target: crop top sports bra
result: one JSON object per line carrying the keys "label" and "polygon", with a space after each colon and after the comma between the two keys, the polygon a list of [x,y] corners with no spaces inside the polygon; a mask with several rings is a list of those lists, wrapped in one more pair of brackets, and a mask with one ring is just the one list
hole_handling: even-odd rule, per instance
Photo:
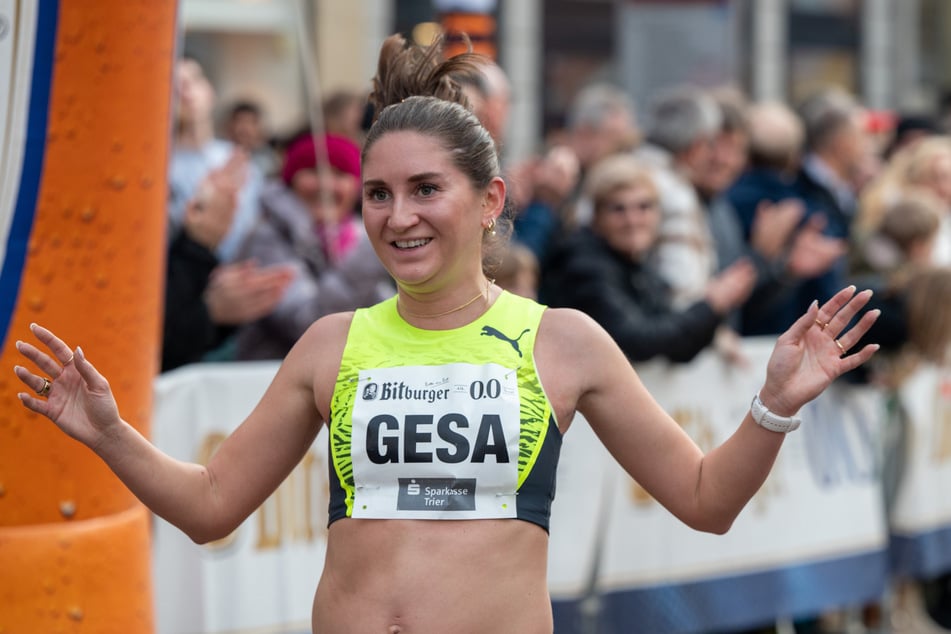
{"label": "crop top sports bra", "polygon": [[329,431],[330,479],[329,524],[342,518],[411,519],[441,520],[511,518],[533,522],[548,531],[562,437],[534,366],[533,347],[544,306],[504,291],[480,318],[458,329],[433,331],[415,328],[399,317],[395,297],[354,313],[332,399]]}

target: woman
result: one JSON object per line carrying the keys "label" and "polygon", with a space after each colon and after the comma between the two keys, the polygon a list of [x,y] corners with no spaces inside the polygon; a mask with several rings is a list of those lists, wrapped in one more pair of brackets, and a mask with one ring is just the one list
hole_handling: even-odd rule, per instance
{"label": "woman", "polygon": [[[785,435],[745,418],[735,435],[706,456],[649,395],[622,352],[590,318],[573,310],[551,310],[497,289],[482,271],[483,237],[496,238],[506,195],[496,148],[487,131],[458,100],[461,93],[448,77],[471,63],[468,56],[438,63],[438,49],[406,48],[402,37],[393,36],[384,43],[374,89],[378,117],[368,134],[363,156],[363,214],[368,236],[399,288],[396,296],[369,309],[327,316],[315,322],[289,353],[259,404],[205,466],[183,463],[161,453],[120,418],[108,384],[78,347],[74,352],[46,328],[32,328],[45,350],[20,341],[17,348],[43,375],[18,366],[14,372],[32,392],[18,395],[26,407],[47,417],[97,453],[148,507],[201,543],[227,535],[272,492],[300,460],[324,423],[330,427],[331,499],[326,560],[312,610],[314,632],[552,632],[552,613],[546,586],[549,514],[559,445],[578,410],[628,472],[675,515],[699,530],[724,532],[765,478]],[[868,313],[849,331],[842,330],[870,297],[849,287],[821,307],[814,305],[779,341],[754,407],[762,424],[778,430],[796,427],[791,417],[838,375],[871,358],[875,345],[841,358],[876,317]]]}
{"label": "woman", "polygon": [[657,241],[661,215],[657,190],[649,171],[630,155],[616,155],[603,160],[593,167],[585,182],[586,193],[595,208],[591,224],[573,233],[556,247],[543,273],[540,300],[550,306],[576,308],[588,314],[608,332],[631,361],[644,361],[660,356],[676,362],[688,362],[712,342],[725,314],[736,308],[749,296],[755,281],[755,268],[746,260],[731,265],[707,284],[704,298],[681,310],[673,309],[671,289],[648,260]]}
{"label": "woman", "polygon": [[874,362],[863,366],[848,375],[851,381],[872,381],[894,388],[898,388],[923,359],[939,365],[946,362],[951,342],[951,317],[946,310],[935,310],[935,306],[947,306],[951,301],[951,270],[933,264],[933,253],[940,229],[944,206],[942,201],[926,190],[909,188],[885,208],[879,224],[865,243],[861,261],[865,266],[859,271],[864,286],[877,290],[870,304],[882,310],[885,316],[875,322],[861,341],[875,341],[881,349]]}
{"label": "woman", "polygon": [[239,250],[241,257],[265,267],[283,267],[293,270],[293,280],[279,304],[261,318],[240,328],[236,338],[236,355],[239,360],[282,359],[311,324],[327,314],[372,305],[394,294],[392,280],[375,255],[356,212],[360,191],[360,151],[357,145],[344,137],[328,134],[318,138],[320,148],[311,134],[305,134],[290,144],[280,177],[265,184],[260,197],[261,217]]}

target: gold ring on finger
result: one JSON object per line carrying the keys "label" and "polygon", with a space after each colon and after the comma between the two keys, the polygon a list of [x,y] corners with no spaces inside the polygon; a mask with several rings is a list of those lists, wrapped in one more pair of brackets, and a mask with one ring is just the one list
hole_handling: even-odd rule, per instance
{"label": "gold ring on finger", "polygon": [[842,344],[838,339],[833,339],[834,343],[838,346],[843,356],[846,352],[846,350]]}
{"label": "gold ring on finger", "polygon": [[817,317],[814,322],[819,326],[820,330],[824,331],[827,326],[828,326],[828,322],[826,322],[820,321]]}
{"label": "gold ring on finger", "polygon": [[48,378],[43,378],[44,384],[40,389],[35,390],[37,394],[44,397],[48,395],[50,391],[52,383]]}

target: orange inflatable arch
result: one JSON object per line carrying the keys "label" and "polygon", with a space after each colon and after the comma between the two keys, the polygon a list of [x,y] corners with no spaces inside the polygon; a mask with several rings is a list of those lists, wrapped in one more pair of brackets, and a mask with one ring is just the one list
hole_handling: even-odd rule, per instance
{"label": "orange inflatable arch", "polygon": [[153,380],[158,369],[166,239],[166,176],[177,3],[139,0],[0,0],[0,77],[8,75],[7,104],[0,104],[0,161],[0,443],[0,630],[3,634],[48,632],[147,633],[154,630],[149,533],[151,516],[91,451],[62,434],[48,421],[23,409],[15,394],[23,388],[11,370],[20,361],[14,346],[17,339],[30,339],[29,323],[49,325],[72,346],[79,344],[111,382],[124,417],[146,435],[149,431]]}

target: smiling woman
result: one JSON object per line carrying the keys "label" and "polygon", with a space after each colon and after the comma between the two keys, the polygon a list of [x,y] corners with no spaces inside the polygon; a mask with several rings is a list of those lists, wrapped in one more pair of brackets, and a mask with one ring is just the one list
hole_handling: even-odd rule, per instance
{"label": "smiling woman", "polygon": [[594,213],[590,226],[577,230],[555,245],[543,271],[540,299],[551,306],[573,308],[583,311],[605,328],[631,361],[646,361],[659,356],[675,362],[688,362],[712,343],[725,315],[746,300],[755,282],[755,270],[749,262],[742,261],[728,267],[709,282],[703,298],[680,310],[674,308],[672,291],[651,259],[658,240],[661,212],[658,202],[658,190],[650,171],[631,155],[621,154],[604,159],[593,166],[585,180],[585,192],[593,203]]}
{"label": "smiling woman", "polygon": [[840,375],[870,358],[876,345],[843,357],[877,317],[872,311],[847,328],[870,296],[847,287],[821,307],[815,304],[778,340],[753,409],[723,444],[705,455],[648,393],[615,341],[591,319],[574,309],[551,309],[501,290],[485,276],[486,243],[498,238],[506,197],[494,142],[465,104],[452,75],[475,69],[470,55],[443,62],[438,48],[409,47],[396,35],[383,45],[374,94],[378,117],[369,133],[362,166],[365,226],[374,250],[397,283],[397,295],[371,307],[320,318],[296,342],[258,405],[204,466],[181,462],[163,454],[120,418],[109,384],[78,348],[74,351],[50,331],[35,325],[32,331],[44,348],[18,341],[18,351],[40,371],[18,366],[15,373],[29,390],[18,394],[23,403],[93,449],[151,509],[201,543],[226,536],[273,492],[305,454],[323,424],[329,426],[330,494],[327,555],[312,609],[314,632],[488,632],[542,634],[552,631],[552,613],[546,585],[549,522],[560,446],[577,410],[627,472],[678,518],[698,530],[724,533],[764,480],[787,432],[797,427],[796,412]]}

